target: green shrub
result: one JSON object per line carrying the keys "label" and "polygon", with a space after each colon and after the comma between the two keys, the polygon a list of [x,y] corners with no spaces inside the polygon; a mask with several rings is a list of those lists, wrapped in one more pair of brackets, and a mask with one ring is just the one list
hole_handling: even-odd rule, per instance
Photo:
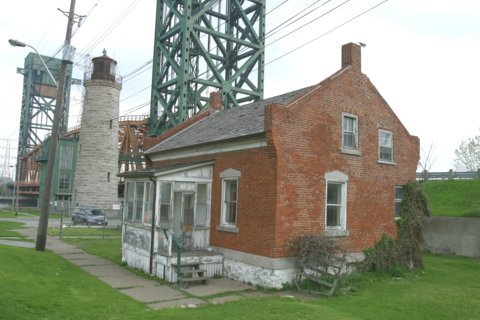
{"label": "green shrub", "polygon": [[397,222],[398,226],[398,238],[394,239],[384,235],[380,241],[372,248],[365,250],[365,260],[360,264],[360,268],[365,271],[384,272],[392,274],[397,274],[405,270],[423,266],[421,246],[424,240],[423,235],[423,228],[425,221],[425,217],[430,215],[427,201],[420,183],[413,181],[409,181],[404,188],[404,197],[401,206],[401,211]]}

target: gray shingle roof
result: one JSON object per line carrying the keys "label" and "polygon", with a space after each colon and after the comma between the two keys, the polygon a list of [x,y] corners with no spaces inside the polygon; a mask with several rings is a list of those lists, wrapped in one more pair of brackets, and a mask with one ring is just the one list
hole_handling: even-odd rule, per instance
{"label": "gray shingle roof", "polygon": [[301,89],[246,105],[217,112],[188,127],[183,130],[146,151],[145,154],[152,154],[158,152],[195,146],[209,143],[213,143],[231,139],[244,137],[264,133],[264,112],[267,105],[274,103],[283,104],[287,104],[295,98],[304,94],[313,88],[311,86]]}

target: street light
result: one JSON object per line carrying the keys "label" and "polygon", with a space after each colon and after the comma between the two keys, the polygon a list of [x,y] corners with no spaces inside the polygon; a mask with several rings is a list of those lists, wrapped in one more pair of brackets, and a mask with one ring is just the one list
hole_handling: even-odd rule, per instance
{"label": "street light", "polygon": [[[61,112],[63,105],[66,79],[67,67],[71,62],[67,60],[63,57],[59,75],[59,81],[58,86],[54,80],[57,87],[56,105],[55,107],[50,144],[48,152],[47,169],[44,187],[44,192],[42,196],[41,211],[38,227],[35,249],[38,251],[44,251],[46,246],[48,223],[49,207],[51,188],[53,177],[57,142],[59,135]],[[71,0],[68,18],[67,29],[64,46],[66,48],[70,47],[72,32],[74,21],[75,0]],[[49,70],[41,57],[38,53],[36,49],[30,46],[16,40],[9,40],[9,43],[13,46],[18,46],[23,47],[27,46],[33,49],[41,59],[49,74],[53,78]]]}
{"label": "street light", "polygon": [[64,101],[64,92],[66,77],[66,72],[69,61],[62,60],[62,63],[59,76],[59,83],[57,83],[48,67],[39,53],[34,47],[19,41],[10,39],[9,41],[10,45],[17,47],[27,47],[32,48],[41,60],[49,75],[55,84],[57,91],[55,107],[52,128],[51,139],[48,152],[47,169],[44,184],[43,193],[41,199],[41,210],[37,232],[37,237],[35,249],[38,251],[44,251],[46,246],[48,222],[51,188],[53,179],[56,149],[57,141],[59,136],[59,132],[61,113]]}
{"label": "street light", "polygon": [[32,46],[14,39],[9,39],[8,41],[11,46],[18,47],[28,47],[34,50],[37,55],[40,59],[43,65],[46,69],[50,77],[54,83],[58,90],[58,84],[45,62],[44,60],[37,50]]}

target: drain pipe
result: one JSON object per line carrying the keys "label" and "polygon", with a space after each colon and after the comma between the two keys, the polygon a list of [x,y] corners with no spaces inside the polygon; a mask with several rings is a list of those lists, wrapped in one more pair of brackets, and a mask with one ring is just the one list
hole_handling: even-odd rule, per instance
{"label": "drain pipe", "polygon": [[153,184],[152,211],[151,228],[151,236],[149,264],[149,274],[152,275],[153,271],[154,246],[155,240],[155,226],[156,222],[155,218],[156,214],[155,215],[156,203],[156,182],[153,177],[149,177],[150,180]]}

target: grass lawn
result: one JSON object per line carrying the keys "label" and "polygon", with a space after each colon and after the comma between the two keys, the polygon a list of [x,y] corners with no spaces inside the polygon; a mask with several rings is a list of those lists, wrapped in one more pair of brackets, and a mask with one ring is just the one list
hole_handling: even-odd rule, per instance
{"label": "grass lawn", "polygon": [[[223,319],[227,316],[234,319],[480,319],[480,305],[477,300],[480,293],[480,283],[479,279],[480,261],[466,258],[425,255],[426,269],[407,275],[404,279],[396,280],[384,275],[363,274],[349,279],[356,290],[345,296],[304,301],[280,297],[260,298],[246,298],[239,301],[218,305],[201,306],[195,309],[166,309],[154,311],[120,293],[62,258],[48,251],[40,253],[30,249],[11,247],[0,245],[1,266],[0,271],[0,318],[11,319],[167,319]],[[94,248],[98,245],[88,244]]]}
{"label": "grass lawn", "polygon": [[[121,228],[115,228],[89,227],[85,227],[64,227],[62,231],[62,235],[68,237],[104,237],[102,236],[109,237],[121,237]],[[48,230],[48,235],[53,236],[60,236],[60,228],[49,227]]]}
{"label": "grass lawn", "polygon": [[428,181],[424,183],[424,189],[428,199],[430,208],[433,215],[440,216],[480,217],[480,179],[475,180],[448,180]]}
{"label": "grass lawn", "polygon": [[[23,227],[24,224],[19,222],[7,221],[1,221],[0,224],[0,238],[4,237],[8,237],[25,238],[13,229],[18,229]],[[1,268],[1,264],[0,262],[0,266]]]}
{"label": "grass lawn", "polygon": [[[40,215],[40,211],[38,209],[34,208],[29,208],[25,209],[21,209],[17,211],[17,216],[14,211],[12,211],[9,209],[1,209],[0,212],[0,218],[8,218],[21,217],[38,216]],[[55,218],[60,218],[61,216],[60,214],[56,213],[50,212],[48,217]]]}

